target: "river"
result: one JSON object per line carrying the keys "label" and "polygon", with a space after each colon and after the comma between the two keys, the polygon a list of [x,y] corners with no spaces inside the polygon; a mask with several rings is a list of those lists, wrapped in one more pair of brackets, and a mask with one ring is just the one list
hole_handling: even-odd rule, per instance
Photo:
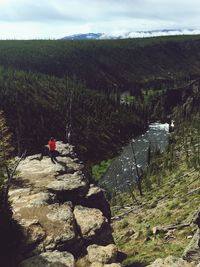
{"label": "river", "polygon": [[[137,163],[138,168],[144,170],[147,166],[147,157],[149,145],[151,144],[151,147],[155,147],[159,148],[162,153],[165,150],[168,144],[169,130],[169,124],[165,123],[166,124],[157,123],[153,123],[149,125],[148,131],[137,138],[131,140],[129,144],[123,148],[121,154],[114,159],[110,167],[107,172],[102,178],[99,182],[99,185],[111,194],[116,193],[123,192],[128,190],[128,185],[133,185],[134,180],[136,176],[136,165]],[[134,158],[134,153],[136,158],[136,164]]]}

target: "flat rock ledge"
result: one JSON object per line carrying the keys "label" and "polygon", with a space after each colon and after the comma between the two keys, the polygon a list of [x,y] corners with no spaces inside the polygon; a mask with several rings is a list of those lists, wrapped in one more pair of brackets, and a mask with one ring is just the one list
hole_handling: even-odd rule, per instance
{"label": "flat rock ledge", "polygon": [[[13,217],[21,227],[23,234],[23,239],[21,243],[21,255],[19,255],[19,266],[22,267],[55,267],[75,267],[75,258],[86,255],[87,247],[95,244],[96,257],[108,258],[109,253],[116,253],[116,248],[109,244],[113,243],[112,231],[110,225],[110,208],[102,190],[98,187],[89,183],[89,179],[84,175],[84,166],[77,158],[73,151],[73,147],[62,142],[57,142],[58,157],[57,157],[58,163],[53,164],[48,156],[35,155],[27,157],[20,163],[17,174],[13,181],[13,184],[10,190],[9,195],[13,210]],[[110,267],[119,267],[120,264],[113,262],[115,256],[111,256],[112,260],[94,261],[88,263],[94,267],[97,266]],[[103,246],[110,245],[106,249],[98,246]],[[87,248],[91,251],[92,248]],[[96,251],[99,250],[99,255]],[[92,257],[90,252],[90,259]]]}

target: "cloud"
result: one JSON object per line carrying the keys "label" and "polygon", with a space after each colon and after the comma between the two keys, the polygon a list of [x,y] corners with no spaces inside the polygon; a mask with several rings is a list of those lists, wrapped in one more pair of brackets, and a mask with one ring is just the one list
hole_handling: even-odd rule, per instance
{"label": "cloud", "polygon": [[61,9],[60,11],[59,6],[58,6],[53,2],[55,1],[49,1],[43,0],[43,2],[38,1],[36,2],[29,0],[30,1],[21,0],[15,1],[17,0],[7,0],[9,1],[0,3],[0,21],[9,22],[36,21],[34,22],[47,21],[60,21],[64,20],[73,21],[75,18],[71,12],[65,14]]}
{"label": "cloud", "polygon": [[[84,32],[88,31],[97,32],[113,33],[117,31],[127,32],[129,31],[164,29],[162,28],[178,29],[191,28],[198,29],[200,24],[200,4],[199,0],[140,0],[51,0],[43,0],[39,1],[27,0],[0,0],[0,38],[8,38],[13,35],[17,38],[24,38],[32,34],[28,31],[27,24],[33,30],[34,36],[49,38],[53,37],[58,38],[70,34]],[[6,29],[2,29],[3,25]]]}

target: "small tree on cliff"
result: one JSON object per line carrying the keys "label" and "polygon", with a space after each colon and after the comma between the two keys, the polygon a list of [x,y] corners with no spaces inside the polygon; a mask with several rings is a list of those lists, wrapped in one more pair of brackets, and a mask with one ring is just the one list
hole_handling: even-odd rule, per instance
{"label": "small tree on cliff", "polygon": [[11,144],[11,135],[9,132],[4,115],[2,111],[0,111],[0,210],[1,212],[5,212],[4,208],[7,208],[8,192],[9,189],[12,176],[12,170],[10,158],[13,151],[14,150]]}
{"label": "small tree on cliff", "polygon": [[12,136],[9,132],[4,115],[2,111],[0,111],[0,238],[0,266],[15,266],[17,255],[19,255],[20,243],[23,238],[23,234],[20,227],[14,220],[12,217],[12,210],[10,204],[8,200],[8,194],[12,178],[14,175],[17,167],[23,156],[19,159],[17,161],[11,160],[11,158],[14,149],[11,144],[11,140]]}

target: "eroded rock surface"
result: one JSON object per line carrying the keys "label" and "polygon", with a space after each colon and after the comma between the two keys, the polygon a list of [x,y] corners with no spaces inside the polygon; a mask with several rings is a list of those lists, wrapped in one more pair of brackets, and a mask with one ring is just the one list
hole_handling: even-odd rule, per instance
{"label": "eroded rock surface", "polygon": [[70,267],[74,266],[74,262],[73,255],[76,256],[86,253],[87,246],[91,244],[107,245],[113,242],[112,233],[109,223],[110,217],[110,208],[102,190],[96,186],[90,185],[83,172],[84,165],[79,162],[70,145],[57,142],[57,147],[59,154],[57,157],[58,163],[53,164],[47,155],[42,158],[38,155],[31,156],[22,161],[18,169],[18,174],[13,181],[13,185],[10,191],[10,199],[13,207],[14,217],[22,227],[24,235],[22,242],[22,253],[21,258],[25,260],[21,263],[20,267],[36,266],[40,267],[47,266],[55,267],[66,266]]}
{"label": "eroded rock surface", "polygon": [[81,206],[79,205],[80,206],[75,206],[74,213],[76,221],[81,233],[82,238],[85,240],[86,244],[91,244],[95,242],[98,244],[104,245],[113,242],[110,225],[109,226],[107,218],[105,218],[100,210]]}
{"label": "eroded rock surface", "polygon": [[103,264],[110,263],[112,263],[116,261],[117,253],[117,249],[115,245],[113,244],[111,244],[107,246],[99,246],[95,244],[88,246],[87,250],[88,254],[88,260],[91,262],[99,262]]}

